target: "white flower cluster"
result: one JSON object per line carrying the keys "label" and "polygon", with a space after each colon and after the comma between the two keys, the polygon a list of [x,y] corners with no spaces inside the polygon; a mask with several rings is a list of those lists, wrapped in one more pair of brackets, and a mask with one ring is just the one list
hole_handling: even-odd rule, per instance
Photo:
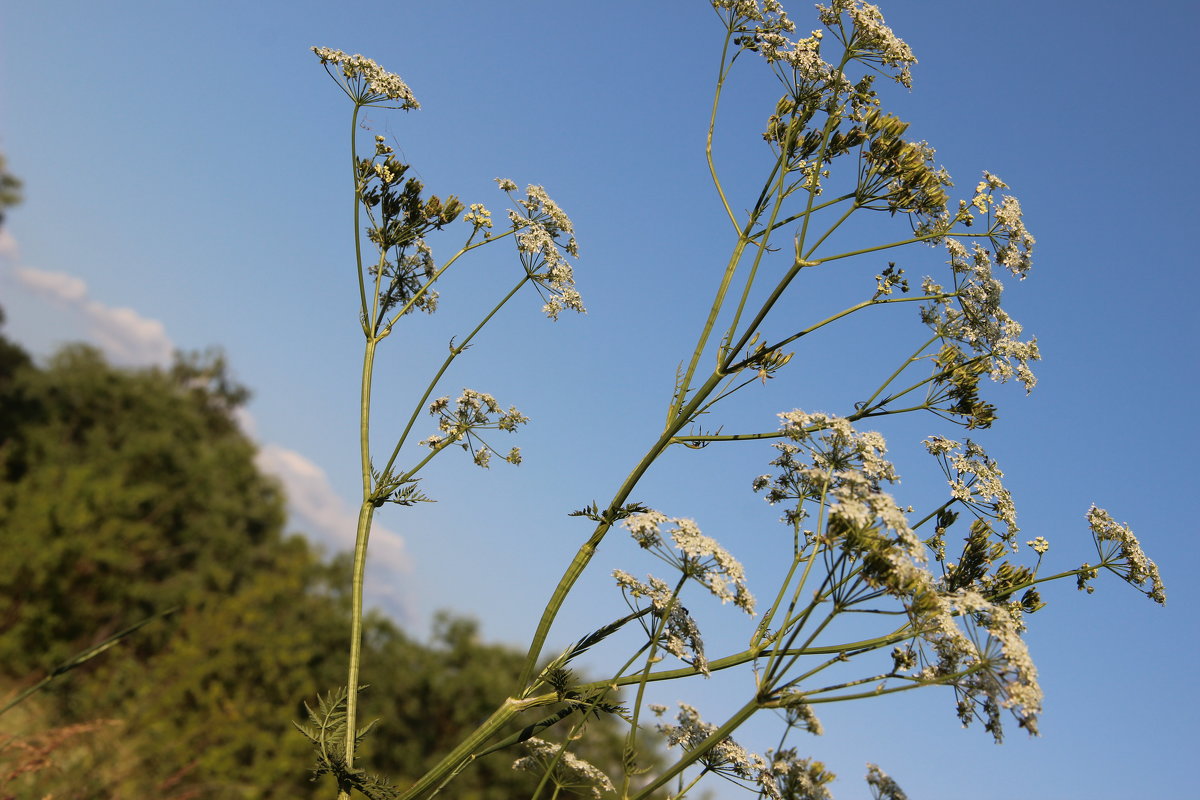
{"label": "white flower cluster", "polygon": [[[732,602],[748,614],[754,614],[755,601],[746,584],[743,566],[713,538],[703,535],[694,521],[680,518],[669,518],[656,510],[629,516],[623,523],[638,544],[702,584],[723,603]],[[674,548],[667,544],[661,529],[668,524],[674,526],[669,532]]]}
{"label": "white flower cluster", "polygon": [[1086,514],[1103,566],[1121,577],[1127,582],[1136,587],[1157,603],[1165,605],[1165,589],[1156,564],[1146,556],[1137,538],[1127,525],[1116,523],[1108,512],[1093,505]]}
{"label": "white flower cluster", "polygon": [[1005,523],[1008,529],[1004,537],[1010,543],[1019,529],[1016,524],[1016,510],[1011,494],[1002,483],[1004,474],[979,444],[967,439],[965,445],[935,434],[923,442],[928,452],[938,458],[949,483],[953,497],[974,510]]}
{"label": "white flower cluster", "polygon": [[[1000,716],[1002,710],[1008,710],[1016,716],[1021,726],[1035,734],[1043,697],[1036,670],[1020,632],[1020,624],[1008,607],[992,604],[976,592],[963,591],[954,595],[936,597],[936,611],[923,617],[923,638],[932,644],[938,656],[938,663],[925,668],[919,677],[933,681],[956,672],[967,674],[953,682],[960,695],[959,715],[965,727],[974,717],[978,706],[988,718],[984,726],[999,741],[1002,736]],[[955,619],[961,619],[968,630],[960,629]]]}
{"label": "white flower cluster", "polygon": [[887,26],[878,7],[858,0],[834,0],[829,7],[817,5],[822,23],[830,27],[841,26],[842,15],[847,13],[853,25],[853,31],[848,44],[860,57],[877,62],[897,70],[894,80],[908,88],[912,87],[911,68],[917,61],[910,47]]}
{"label": "white flower cluster", "polygon": [[914,557],[923,558],[923,552],[915,535],[908,524],[907,516],[890,494],[878,490],[876,484],[858,470],[842,470],[832,474],[829,511],[832,518],[858,528],[867,528],[875,524],[876,520],[885,528],[897,535],[899,541],[906,546]]}
{"label": "white flower cluster", "polygon": [[868,770],[866,780],[876,800],[907,800],[907,795],[896,782],[875,764],[867,763]]}
{"label": "white flower cluster", "polygon": [[[1014,377],[1030,391],[1037,382],[1029,363],[1041,359],[1036,337],[1022,342],[1023,328],[1000,307],[1003,284],[992,273],[992,253],[976,243],[969,252],[959,239],[945,237],[944,244],[950,256],[949,263],[954,274],[955,288],[949,293],[929,276],[923,280],[922,287],[927,295],[950,295],[934,301],[932,306],[922,308],[922,318],[942,339],[964,344],[976,353],[987,356],[992,380],[1003,382]],[[1028,250],[1019,248],[1006,239],[1007,243],[999,246],[998,253],[1021,278],[1029,268]],[[1006,215],[1015,207],[1019,216],[1019,207],[1014,199],[1007,197],[998,211],[1006,209]]]}
{"label": "white flower cluster", "polygon": [[887,450],[884,436],[874,431],[857,432],[847,418],[817,412],[809,413],[798,409],[777,414],[782,421],[782,429],[789,439],[810,445],[814,455],[813,465],[819,468],[838,469],[853,461],[860,465],[863,475],[870,480],[894,482],[899,481],[893,465],[883,457]]}
{"label": "white flower cluster", "polygon": [[[766,762],[761,757],[747,751],[732,738],[727,737],[714,745],[701,759],[701,763],[714,773],[751,778],[755,767],[765,768]],[[717,730],[717,726],[703,721],[697,708],[681,702],[676,716],[677,726],[661,722],[655,726],[666,738],[668,747],[679,747],[685,752],[693,750]],[[653,711],[660,715],[667,710],[662,706],[651,706]]]}
{"label": "white flower cluster", "polygon": [[345,82],[341,85],[353,101],[362,105],[384,101],[401,101],[400,109],[419,109],[420,105],[405,82],[397,75],[386,71],[374,61],[358,54],[348,55],[342,51],[324,47],[311,47],[326,68],[331,64],[339,67]]}
{"label": "white flower cluster", "polygon": [[824,734],[823,725],[813,710],[805,695],[799,692],[785,692],[777,702],[778,707],[786,709],[786,719],[789,727],[801,729],[819,737]]}
{"label": "white flower cluster", "polygon": [[[922,655],[926,667],[914,676],[923,681],[953,684],[965,700],[959,711],[965,722],[980,705],[988,715],[987,729],[999,736],[1001,710],[1010,710],[1023,726],[1033,729],[1042,699],[1035,670],[1021,637],[1020,609],[990,603],[976,591],[949,591],[926,567],[926,548],[907,523],[907,517],[890,496],[878,490],[878,480],[896,480],[894,470],[883,459],[883,438],[856,432],[847,419],[796,411],[780,415],[790,438],[797,443],[776,444],[782,455],[771,463],[783,469],[778,477],[762,476],[755,481],[755,489],[771,488],[767,500],[810,499],[827,505],[830,520],[822,534],[805,533],[809,543],[842,550],[860,565],[860,577],[875,589],[899,600],[908,612],[916,636],[932,650],[932,658]],[[961,501],[1011,524],[1016,523],[1011,497],[1000,482],[1002,474],[979,447],[933,436],[925,446],[942,461],[953,492]],[[812,464],[796,457],[803,450],[812,455]],[[906,651],[902,669],[916,664]]]}
{"label": "white flower cluster", "polygon": [[733,21],[745,21],[763,23],[774,29],[790,32],[795,31],[795,25],[787,16],[779,0],[764,0],[760,3],[756,0],[712,0],[712,7],[720,13],[725,12],[723,18]]}
{"label": "white flower cluster", "polygon": [[[429,414],[439,418],[438,425],[443,435],[431,435],[418,444],[437,450],[458,441],[463,448],[471,451],[473,459],[479,467],[489,467],[493,449],[475,436],[475,430],[492,429],[512,433],[520,425],[528,422],[529,418],[522,414],[513,405],[505,412],[492,395],[465,388],[451,411],[449,397],[441,397],[431,403],[428,409]],[[514,447],[502,458],[509,463],[521,464],[520,448]]]}
{"label": "white flower cluster", "polygon": [[474,203],[470,205],[468,213],[464,215],[464,220],[472,225],[477,229],[481,228],[488,229],[492,228],[492,221],[491,212],[482,204]]}
{"label": "white flower cluster", "polygon": [[801,82],[815,84],[831,79],[835,72],[832,65],[823,60],[820,54],[820,46],[823,35],[822,31],[814,30],[808,38],[792,41],[777,33],[762,33],[759,51],[769,63],[777,61],[784,62],[795,70],[797,79]]}
{"label": "white flower cluster", "polygon": [[618,585],[627,596],[635,598],[645,598],[649,600],[659,618],[666,615],[666,620],[659,644],[668,652],[690,664],[698,671],[706,675],[710,674],[700,631],[695,621],[681,604],[667,583],[653,576],[648,576],[648,583],[643,583],[622,570],[614,570],[612,574]]}
{"label": "white flower cluster", "polygon": [[1032,248],[1036,241],[1024,225],[1020,204],[1016,198],[1005,195],[998,204],[994,195],[996,190],[1008,188],[1007,184],[986,170],[970,204],[982,214],[991,214],[989,237],[993,242],[997,262],[1004,266],[1019,279],[1023,279],[1031,268]]}
{"label": "white flower cluster", "polygon": [[[518,250],[524,267],[533,280],[550,295],[542,311],[556,321],[560,312],[567,309],[582,313],[586,311],[575,285],[573,269],[562,253],[578,258],[578,248],[572,222],[563,210],[547,194],[542,186],[530,185],[526,189],[526,197],[515,200],[524,213],[509,209],[508,215],[513,228],[517,233]],[[517,190],[517,185],[511,180],[497,178],[497,182],[501,190],[510,193]],[[559,241],[563,235],[568,237],[564,244]]]}
{"label": "white flower cluster", "polygon": [[597,800],[607,793],[616,791],[609,777],[594,765],[565,750],[564,746],[546,741],[533,736],[522,744],[529,754],[513,762],[513,770],[542,773],[551,768],[551,779],[558,789],[575,790],[586,790]]}
{"label": "white flower cluster", "polygon": [[930,295],[950,294],[921,309],[923,320],[946,341],[965,345],[977,354],[987,356],[991,379],[1002,382],[1014,377],[1030,391],[1037,382],[1029,363],[1041,359],[1036,338],[1021,341],[1022,327],[1001,308],[1002,284],[993,273],[993,260],[1019,279],[1024,279],[1030,270],[1032,249],[1035,240],[1025,227],[1018,200],[1005,195],[998,204],[993,192],[1008,186],[995,175],[985,172],[971,203],[961,202],[958,219],[972,224],[971,208],[990,216],[988,235],[991,251],[976,242],[969,251],[961,241],[952,237],[941,239],[950,257],[955,288],[949,292],[927,276],[922,283],[923,290]]}
{"label": "white flower cluster", "polygon": [[[831,800],[831,795],[826,787],[836,776],[826,771],[822,763],[797,757],[795,750],[767,751],[765,757],[747,750],[730,737],[726,737],[711,747],[699,760],[706,770],[729,779],[739,779],[752,782],[764,796],[773,800],[802,797],[812,800]],[[666,737],[668,746],[681,748],[685,752],[694,750],[717,731],[717,726],[703,721],[697,709],[681,701],[676,719],[678,724],[660,723],[656,727]],[[659,717],[667,711],[665,706],[651,704],[650,709]]]}
{"label": "white flower cluster", "polygon": [[808,38],[792,41],[786,34],[795,32],[796,26],[787,16],[780,3],[775,0],[766,0],[761,5],[755,0],[713,0],[712,4],[734,31],[742,33],[736,42],[744,48],[756,52],[770,63],[780,62],[794,68],[799,83],[818,84],[833,80],[837,71],[820,57],[820,46],[823,35],[821,30],[812,31]]}
{"label": "white flower cluster", "polygon": [[[770,487],[765,499],[773,505],[790,499],[798,501],[796,507],[785,512],[783,521],[797,525],[807,514],[802,507],[806,501],[816,501],[828,506],[831,517],[852,526],[863,528],[873,525],[877,520],[915,554],[922,552],[902,510],[891,495],[878,489],[881,482],[897,483],[898,478],[893,465],[884,457],[887,451],[885,439],[878,432],[857,432],[845,417],[796,410],[779,414],[784,432],[792,442],[774,445],[781,455],[770,463],[781,470],[778,476],[762,475],[753,482],[755,492]],[[802,453],[807,453],[807,459],[796,457]]]}

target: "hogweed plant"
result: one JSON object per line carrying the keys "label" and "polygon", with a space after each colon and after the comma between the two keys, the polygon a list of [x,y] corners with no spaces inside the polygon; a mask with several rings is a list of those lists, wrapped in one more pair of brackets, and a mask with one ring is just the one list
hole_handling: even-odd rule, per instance
{"label": "hogweed plant", "polygon": [[[358,715],[364,572],[374,513],[387,502],[406,507],[428,500],[417,484],[423,467],[449,449],[460,448],[481,468],[500,460],[519,465],[521,452],[500,442],[529,419],[480,390],[442,396],[444,375],[504,306],[524,289],[538,292],[547,317],[584,309],[571,266],[578,253],[571,220],[540,186],[496,180],[510,207],[497,218],[482,204],[429,194],[381,136],[364,153],[358,138],[360,112],[369,107],[420,108],[405,81],[362,56],[319,47],[313,52],[349,98],[357,287],[364,338],[360,434],[362,498],[353,563],[353,616],[346,687],[322,697],[301,729],[317,746],[317,772],[334,776],[340,798],[429,798],[477,758],[508,749],[516,767],[539,775],[538,796],[685,797],[708,775],[722,776],[765,798],[826,798],[833,776],[788,736],[821,733],[821,705],[933,687],[951,687],[962,724],[977,720],[999,741],[1005,715],[1035,734],[1043,695],[1023,636],[1027,617],[1044,608],[1040,585],[1069,578],[1088,591],[1101,570],[1112,572],[1160,604],[1166,600],[1159,573],[1128,528],[1096,506],[1087,512],[1096,562],[1043,575],[1050,544],[1042,535],[1022,542],[1003,472],[970,432],[991,427],[997,411],[984,397],[985,378],[1034,388],[1038,345],[1002,307],[1002,276],[1023,280],[1030,270],[1034,239],[1004,181],[988,172],[960,199],[929,144],[906,138],[907,123],[885,110],[874,83],[884,77],[909,88],[915,56],[872,5],[850,0],[818,6],[820,28],[802,37],[776,0],[710,0],[724,34],[707,138],[707,165],[727,219],[731,247],[694,348],[680,363],[662,430],[608,501],[572,512],[595,525],[553,589],[535,630],[519,680],[496,710],[412,786],[399,787],[358,767],[355,749],[369,731]],[[911,351],[864,399],[835,413],[785,409],[776,429],[706,432],[698,423],[732,394],[782,373],[801,339],[875,307],[911,304]],[[747,483],[782,512],[781,556],[789,566],[779,586],[751,587],[737,558],[693,522],[630,500],[644,475],[672,447],[735,447],[765,439],[775,448],[767,471]],[[426,384],[390,450],[374,452],[370,413],[377,347],[418,312],[436,311],[438,281],[477,249],[509,246],[517,252],[512,289],[459,339]],[[761,135],[774,158],[755,197],[729,198],[713,157],[713,139],[725,84],[736,62],[761,58],[783,87]],[[552,625],[601,543],[616,528],[665,564],[665,571],[642,578],[618,569],[612,577],[628,608],[556,656],[543,653]],[[946,476],[946,495],[932,507],[912,508],[891,493],[898,480],[883,435],[864,426],[919,413],[936,429],[921,444]],[[672,713],[646,698],[651,682],[688,681],[740,667],[747,675],[744,704],[720,723],[706,722],[691,704]],[[861,301],[803,327],[777,318],[781,302],[812,270],[854,270],[864,275]],[[709,593],[747,615],[745,646],[724,654],[706,652],[699,623],[683,602],[689,592]],[[619,774],[606,774],[573,752],[596,716],[615,717],[626,731]],[[744,750],[732,737],[753,715],[767,708],[780,711],[785,729],[776,748],[759,754]],[[867,214],[898,232],[844,248],[836,243],[848,220]],[[568,666],[586,651],[614,666],[602,680],[580,682]],[[437,259],[426,239],[444,229],[462,231],[462,244],[448,259]],[[869,764],[867,778],[875,797],[902,798],[905,794],[880,768]],[[662,739],[670,746],[668,765],[649,771],[645,754]],[[895,264],[902,249],[934,274],[915,279]],[[632,652],[619,652],[612,634],[628,626],[642,631]],[[851,613],[859,623],[848,639],[834,622]],[[616,695],[625,686],[633,693],[624,707]],[[427,413],[437,431],[424,436]]]}

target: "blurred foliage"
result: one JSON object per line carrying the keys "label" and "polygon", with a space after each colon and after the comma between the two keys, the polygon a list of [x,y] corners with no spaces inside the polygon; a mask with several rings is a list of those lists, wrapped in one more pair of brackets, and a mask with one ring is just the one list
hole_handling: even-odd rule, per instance
{"label": "blurred foliage", "polygon": [[8,171],[6,158],[4,154],[0,152],[0,225],[3,224],[7,208],[19,204],[22,199],[21,189],[23,183]]}
{"label": "blurred foliage", "polygon": [[[113,368],[91,347],[69,346],[38,367],[20,347],[0,336],[0,699],[42,679],[50,668],[136,622],[178,604],[180,611],[147,626],[16,707],[0,724],[0,798],[51,797],[60,800],[131,797],[184,798],[328,798],[334,787],[307,779],[313,752],[291,723],[305,718],[303,702],[343,684],[349,602],[344,590],[350,568],[346,558],[324,559],[304,538],[284,535],[284,500],[280,487],[254,467],[255,447],[238,428],[231,413],[247,398],[217,356],[180,358],[172,370]],[[362,719],[382,718],[365,745],[363,764],[403,785],[413,780],[495,708],[515,683],[522,656],[516,650],[482,643],[475,623],[441,615],[431,644],[416,643],[388,619],[375,615],[367,620]],[[516,753],[502,752],[481,759],[454,783],[454,798],[487,800],[530,795],[538,776],[511,770]],[[606,719],[601,744],[580,754],[610,768],[620,760],[621,738]]]}

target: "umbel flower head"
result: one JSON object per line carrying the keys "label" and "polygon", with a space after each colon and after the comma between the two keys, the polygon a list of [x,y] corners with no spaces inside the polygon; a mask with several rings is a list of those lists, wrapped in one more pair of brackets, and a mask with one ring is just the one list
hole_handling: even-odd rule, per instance
{"label": "umbel flower head", "polygon": [[[743,566],[715,540],[702,534],[694,521],[680,518],[669,518],[660,512],[651,510],[644,513],[633,514],[623,523],[636,542],[705,587],[723,603],[732,602],[748,614],[753,614],[755,601],[746,584]],[[661,529],[668,524],[671,544],[666,542]]]}
{"label": "umbel flower head", "polygon": [[[405,110],[419,109],[420,105],[405,82],[397,75],[388,72],[375,62],[359,54],[349,55],[340,50],[313,46],[312,50],[319,58],[327,71],[357,105],[379,104],[385,101],[399,101],[398,107]],[[331,64],[340,68],[340,77],[330,68]]]}
{"label": "umbel flower head", "polygon": [[531,736],[523,745],[528,754],[513,763],[513,770],[543,773],[550,769],[552,782],[560,789],[574,790],[580,793],[585,791],[598,800],[605,794],[616,791],[609,777],[597,767],[565,749],[563,745],[557,744]]}
{"label": "umbel flower head", "polygon": [[[766,751],[765,757],[747,750],[730,737],[726,737],[713,745],[698,761],[706,770],[745,788],[756,790],[768,800],[789,800],[793,798],[806,798],[810,800],[833,800],[827,786],[836,778],[821,762],[797,757],[796,750]],[[664,722],[657,723],[656,728],[665,736],[668,746],[693,751],[718,730],[716,725],[704,721],[695,707],[681,702],[675,725]],[[661,718],[668,708],[655,704],[648,707]]]}
{"label": "umbel flower head", "polygon": [[1165,589],[1156,564],[1146,556],[1137,538],[1127,525],[1117,523],[1108,512],[1093,505],[1086,514],[1102,565],[1159,604],[1165,605]]}
{"label": "umbel flower head", "polygon": [[[525,197],[514,199],[522,211],[508,209],[508,217],[516,236],[519,256],[526,271],[547,298],[543,312],[556,321],[560,312],[567,309],[582,313],[586,312],[581,297],[575,286],[573,269],[562,253],[577,258],[579,254],[572,222],[560,206],[552,200],[541,186],[528,185]],[[517,184],[509,179],[497,178],[496,182],[501,190],[511,195],[518,190]]]}
{"label": "umbel flower head", "polygon": [[710,674],[701,633],[695,621],[666,582],[651,575],[645,584],[628,573],[618,569],[611,573],[624,594],[635,599],[644,598],[649,600],[657,616],[665,618],[665,624],[657,644],[668,652],[693,666],[697,671],[705,675]]}
{"label": "umbel flower head", "polygon": [[822,23],[841,32],[844,26],[843,15],[847,16],[852,24],[852,32],[847,43],[866,61],[895,70],[894,80],[907,88],[912,87],[911,68],[917,61],[908,45],[896,36],[886,24],[878,7],[858,0],[833,0],[829,7],[817,5]]}

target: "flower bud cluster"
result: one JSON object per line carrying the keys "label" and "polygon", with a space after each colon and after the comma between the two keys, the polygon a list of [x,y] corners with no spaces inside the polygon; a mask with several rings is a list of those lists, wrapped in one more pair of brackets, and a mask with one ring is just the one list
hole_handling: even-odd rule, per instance
{"label": "flower bud cluster", "polygon": [[366,271],[377,283],[379,295],[377,313],[383,315],[397,305],[405,306],[404,314],[418,309],[431,313],[436,310],[438,295],[431,287],[436,268],[432,252],[424,237],[431,231],[441,229],[456,219],[463,209],[462,203],[453,195],[443,199],[435,195],[422,196],[424,189],[422,182],[413,177],[405,178],[410,166],[399,161],[381,136],[377,136],[375,154],[370,158],[360,159],[356,165],[359,199],[370,221],[367,230],[368,239],[378,248],[380,256]]}

